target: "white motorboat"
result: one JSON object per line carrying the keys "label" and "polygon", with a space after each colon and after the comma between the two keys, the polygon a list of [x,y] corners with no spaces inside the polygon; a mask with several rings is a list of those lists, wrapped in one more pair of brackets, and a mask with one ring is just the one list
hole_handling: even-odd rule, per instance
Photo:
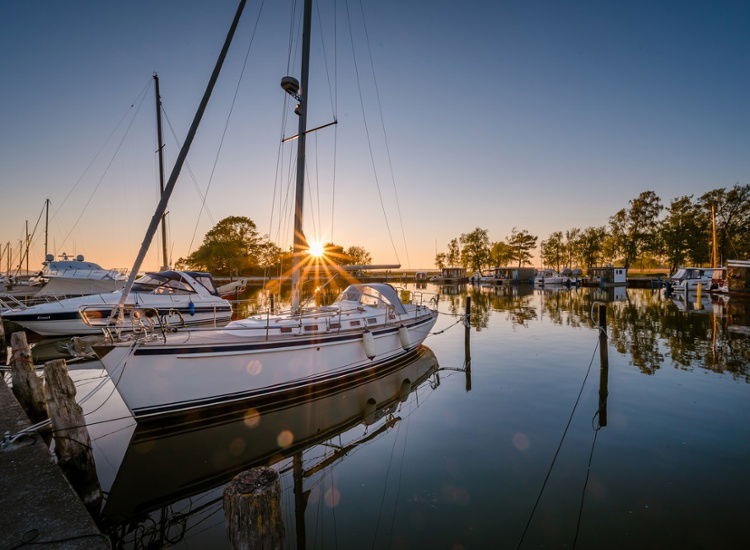
{"label": "white motorboat", "polygon": [[489,275],[485,274],[481,271],[475,271],[469,279],[472,284],[490,284],[494,283],[494,278],[491,274]]}
{"label": "white motorboat", "polygon": [[84,256],[80,254],[74,258],[63,253],[57,260],[52,254],[47,255],[43,270],[30,281],[40,287],[34,296],[81,296],[115,291],[124,288],[126,278],[124,274],[117,270],[108,270],[95,263],[85,261]]}
{"label": "white motorboat", "polygon": [[424,304],[403,304],[392,286],[382,283],[349,285],[332,305],[303,310],[296,314],[256,316],[230,323],[222,330],[179,330],[164,337],[160,334],[132,341],[126,340],[94,348],[134,417],[150,417],[245,400],[271,397],[280,399],[304,386],[309,390],[390,361],[417,348],[425,339],[435,324],[437,312]]}
{"label": "white motorboat", "polygon": [[714,268],[705,268],[687,267],[678,269],[669,279],[672,289],[680,291],[689,290],[695,290],[700,283],[705,290],[711,289]]}
{"label": "white motorboat", "polygon": [[539,271],[534,279],[535,286],[546,286],[567,285],[572,283],[573,281],[570,277],[562,275],[551,269],[544,269]]}
{"label": "white motorboat", "polygon": [[[232,310],[229,302],[220,298],[210,274],[201,272],[166,271],[155,273],[148,273],[137,280],[126,302],[126,316],[135,307],[146,314],[160,317],[159,321],[180,326],[224,326],[231,318]],[[101,325],[91,320],[108,319],[120,300],[122,291],[105,293],[53,301],[29,307],[19,307],[3,312],[3,318],[43,336],[53,336],[101,333]],[[120,325],[123,330],[130,330],[135,319],[128,318]],[[81,312],[87,319],[82,319]]]}

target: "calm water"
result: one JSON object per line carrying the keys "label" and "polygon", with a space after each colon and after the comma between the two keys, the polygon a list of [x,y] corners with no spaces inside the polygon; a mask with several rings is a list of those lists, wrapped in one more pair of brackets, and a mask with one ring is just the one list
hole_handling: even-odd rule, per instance
{"label": "calm water", "polygon": [[[283,408],[252,411],[242,418],[138,431],[130,418],[91,426],[99,479],[107,495],[100,520],[118,546],[137,548],[160,544],[188,548],[226,548],[221,497],[224,485],[239,471],[260,464],[272,464],[282,473],[282,501],[288,548],[298,548],[297,532],[304,533],[305,548],[516,548],[528,523],[521,547],[638,548],[747,548],[745,521],[750,504],[750,383],[750,305],[703,296],[702,303],[635,289],[538,291],[530,288],[473,289],[444,287],[436,331],[451,325],[468,292],[473,302],[469,373],[467,367],[464,326],[458,325],[429,340],[420,358],[378,380],[357,384],[337,394]],[[125,416],[124,406],[110,385],[102,388],[85,406],[93,422]],[[607,301],[610,338],[602,351],[590,314],[594,300]],[[82,396],[99,383],[99,363],[90,363],[73,371]],[[583,383],[583,390],[553,467],[549,469]],[[363,405],[370,396],[377,402],[376,411]],[[294,479],[294,461],[300,463],[303,474]]]}

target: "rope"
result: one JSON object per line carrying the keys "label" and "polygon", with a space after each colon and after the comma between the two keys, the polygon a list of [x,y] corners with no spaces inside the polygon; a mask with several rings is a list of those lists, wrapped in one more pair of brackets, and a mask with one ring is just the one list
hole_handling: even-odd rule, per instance
{"label": "rope", "polygon": [[460,323],[463,323],[468,321],[468,320],[465,315],[461,315],[455,322],[441,330],[429,333],[429,335],[439,335],[445,332],[456,325]]}
{"label": "rope", "polygon": [[519,549],[522,545],[548,482],[567,433],[578,405],[592,366],[596,352],[599,346],[599,341],[597,340],[590,362],[587,369],[577,396],[567,422],[553,457],[533,506],[530,514],[516,548]]}
{"label": "rope", "polygon": [[348,0],[345,2],[347,18],[347,22],[354,65],[359,98],[363,119],[363,123],[367,140],[370,159],[378,194],[380,204],[390,242],[397,260],[400,263],[399,257],[384,204],[373,151],[372,144],[366,117],[364,102],[355,49],[354,44],[349,5]]}
{"label": "rope", "polygon": [[265,0],[262,0],[259,9],[253,28],[250,39],[241,70],[226,119],[207,185],[206,189],[193,232],[188,250],[187,256],[189,256],[194,243],[195,237],[207,197],[212,184],[215,171],[221,152],[230,121],[235,105],[239,90],[245,71],[256,33],[257,28],[264,6]]}
{"label": "rope", "polygon": [[[576,526],[576,529],[572,547],[574,550],[576,547],[580,529],[581,522],[585,501],[585,496],[590,474],[592,461],[595,447],[599,430],[602,428],[599,426],[594,429],[594,436],[588,460],[585,480],[582,491]],[[594,416],[595,419],[599,414],[598,410]],[[592,421],[593,424],[593,417]]]}

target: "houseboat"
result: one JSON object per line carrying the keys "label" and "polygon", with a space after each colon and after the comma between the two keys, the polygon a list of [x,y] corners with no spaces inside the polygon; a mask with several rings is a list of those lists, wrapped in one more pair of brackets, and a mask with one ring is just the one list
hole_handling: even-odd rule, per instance
{"label": "houseboat", "polygon": [[462,267],[447,267],[441,269],[441,274],[434,279],[438,282],[457,284],[460,283],[465,283],[468,281],[466,269]]}
{"label": "houseboat", "polygon": [[588,269],[588,275],[586,279],[587,284],[600,287],[623,286],[627,285],[627,268],[608,266],[602,267],[592,267]]}
{"label": "houseboat", "polygon": [[495,268],[493,271],[493,279],[496,284],[533,284],[537,273],[535,268],[529,267],[512,268],[506,267],[501,268]]}

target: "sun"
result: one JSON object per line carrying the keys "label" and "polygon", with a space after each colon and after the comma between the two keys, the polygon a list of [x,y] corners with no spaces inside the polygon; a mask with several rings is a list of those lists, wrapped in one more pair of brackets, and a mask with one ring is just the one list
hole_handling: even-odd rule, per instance
{"label": "sun", "polygon": [[323,243],[319,242],[311,242],[309,246],[308,253],[311,257],[320,258],[324,256],[325,252]]}

